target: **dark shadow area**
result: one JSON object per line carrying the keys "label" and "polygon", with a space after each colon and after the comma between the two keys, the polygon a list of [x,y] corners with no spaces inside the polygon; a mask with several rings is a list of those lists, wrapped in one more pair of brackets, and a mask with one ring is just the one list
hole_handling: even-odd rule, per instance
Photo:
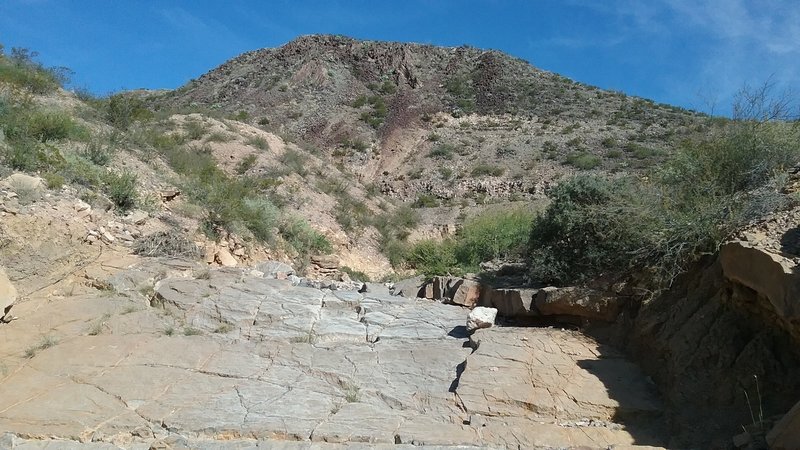
{"label": "dark shadow area", "polygon": [[636,364],[626,359],[621,352],[611,347],[603,346],[597,360],[581,360],[577,362],[578,366],[599,379],[605,388],[608,397],[619,403],[612,417],[612,421],[623,426],[625,430],[633,436],[637,445],[666,446],[668,439],[668,430],[665,424],[663,403],[656,387]]}
{"label": "dark shadow area", "polygon": [[466,360],[456,366],[456,375],[449,388],[448,392],[452,393],[456,393],[459,384],[460,378],[464,371],[466,367]]}
{"label": "dark shadow area", "polygon": [[469,334],[467,330],[466,326],[456,326],[447,334],[448,336],[460,339],[465,339],[469,337]]}
{"label": "dark shadow area", "polygon": [[782,236],[780,241],[781,245],[781,252],[791,256],[800,256],[800,228],[796,227],[786,231]]}

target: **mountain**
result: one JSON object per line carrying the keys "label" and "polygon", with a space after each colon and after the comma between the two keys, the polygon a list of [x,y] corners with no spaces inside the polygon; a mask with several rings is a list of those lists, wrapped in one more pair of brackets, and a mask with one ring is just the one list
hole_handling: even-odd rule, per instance
{"label": "mountain", "polygon": [[577,169],[636,170],[655,164],[683,137],[701,127],[700,115],[682,109],[588,86],[536,68],[522,60],[494,50],[358,40],[341,36],[313,35],[301,37],[280,47],[244,53],[173,92],[158,97],[155,103],[164,107],[201,108],[230,115],[312,146],[317,152],[352,169],[366,181],[377,183],[384,194],[410,202],[428,194],[443,202],[487,196],[492,202],[539,197],[549,183]]}

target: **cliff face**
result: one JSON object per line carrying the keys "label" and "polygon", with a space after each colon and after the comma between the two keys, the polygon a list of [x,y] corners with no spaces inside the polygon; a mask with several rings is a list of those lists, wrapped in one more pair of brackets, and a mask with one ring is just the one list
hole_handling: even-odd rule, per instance
{"label": "cliff face", "polygon": [[[730,437],[745,428],[755,441],[762,438],[774,426],[767,439],[774,448],[794,448],[790,442],[798,443],[800,430],[790,427],[800,414],[798,406],[782,420],[778,421],[800,398],[800,277],[794,255],[786,251],[778,251],[765,239],[753,239],[767,234],[746,232],[739,236],[747,240],[734,240],[722,246],[717,256],[710,257],[676,282],[670,291],[640,309],[628,322],[627,347],[639,360],[660,387],[672,413],[670,424],[676,432],[673,445],[679,446],[702,441],[716,447],[730,447]],[[775,223],[773,217],[759,227]],[[782,235],[792,232],[785,229]]]}

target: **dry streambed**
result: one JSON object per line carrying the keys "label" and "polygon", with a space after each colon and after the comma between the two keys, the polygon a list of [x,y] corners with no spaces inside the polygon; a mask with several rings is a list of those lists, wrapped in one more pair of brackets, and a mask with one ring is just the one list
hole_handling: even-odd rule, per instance
{"label": "dry streambed", "polygon": [[557,329],[494,327],[468,335],[464,326],[469,310],[428,300],[391,296],[376,284],[366,293],[312,289],[237,269],[216,270],[160,280],[152,291],[146,287],[156,273],[192,272],[177,262],[150,262],[147,269],[132,267],[109,278],[114,289],[96,294],[67,297],[58,300],[32,299],[14,307],[19,320],[0,326],[3,380],[0,389],[0,429],[10,432],[0,439],[0,448],[59,448],[93,442],[96,448],[337,448],[342,445],[481,447],[494,448],[600,448],[658,444],[656,424],[662,409],[652,386],[633,363],[577,332]]}

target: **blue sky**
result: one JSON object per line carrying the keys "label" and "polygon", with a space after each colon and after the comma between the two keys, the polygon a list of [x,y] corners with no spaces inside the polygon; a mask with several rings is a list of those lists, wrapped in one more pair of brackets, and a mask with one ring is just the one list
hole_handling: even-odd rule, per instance
{"label": "blue sky", "polygon": [[301,34],[332,33],[367,39],[406,41],[449,46],[468,45],[501,50],[528,61],[534,65],[592,85],[708,112],[727,114],[736,91],[746,84],[757,85],[769,79],[780,89],[800,90],[800,0],[466,0],[238,1],[182,0],[170,1],[44,0],[0,0],[0,40],[6,47],[23,46],[40,52],[43,63],[70,67],[75,73],[72,84],[102,94],[121,89],[150,88],[175,88],[243,52],[259,48],[278,46]]}

